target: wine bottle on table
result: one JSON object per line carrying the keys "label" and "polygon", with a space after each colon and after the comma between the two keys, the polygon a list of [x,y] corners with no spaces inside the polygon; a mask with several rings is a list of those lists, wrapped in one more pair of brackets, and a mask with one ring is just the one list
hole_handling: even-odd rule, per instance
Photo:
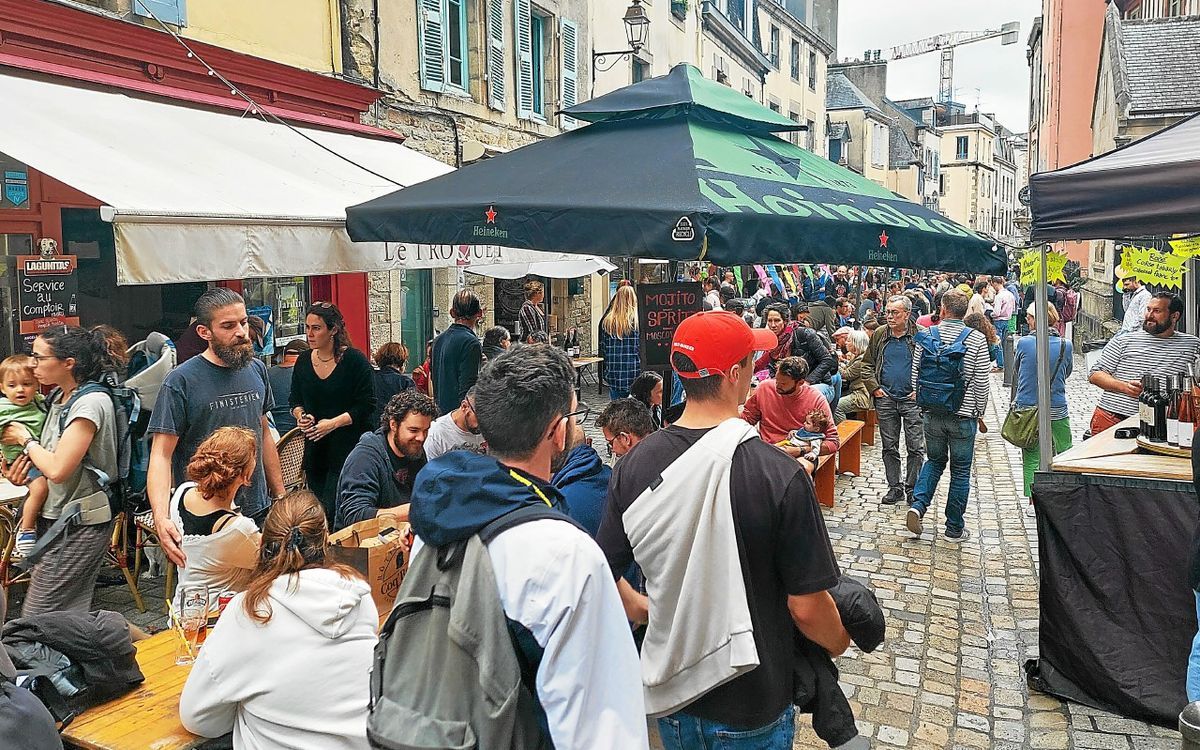
{"label": "wine bottle on table", "polygon": [[1179,384],[1179,376],[1172,375],[1166,377],[1167,389],[1165,394],[1167,400],[1165,416],[1167,429],[1166,442],[1173,447],[1179,447],[1179,430],[1180,424],[1178,416]]}
{"label": "wine bottle on table", "polygon": [[1167,435],[1166,412],[1167,399],[1165,393],[1167,386],[1165,377],[1153,377],[1154,389],[1152,406],[1154,411],[1154,430],[1151,438],[1153,442],[1166,444]]}
{"label": "wine bottle on table", "polygon": [[1141,379],[1141,392],[1138,398],[1139,434],[1148,440],[1151,438],[1153,414],[1150,404],[1152,390],[1149,384],[1149,375],[1144,374]]}
{"label": "wine bottle on table", "polygon": [[1195,427],[1195,412],[1192,402],[1192,390],[1194,386],[1194,378],[1185,375],[1180,391],[1178,411],[1179,425],[1179,448],[1192,450]]}

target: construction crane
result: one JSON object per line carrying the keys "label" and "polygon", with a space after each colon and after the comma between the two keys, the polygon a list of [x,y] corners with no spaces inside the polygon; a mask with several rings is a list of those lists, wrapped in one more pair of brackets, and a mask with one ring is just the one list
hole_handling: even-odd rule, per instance
{"label": "construction crane", "polygon": [[940,34],[907,44],[894,47],[888,50],[867,50],[866,61],[897,60],[939,51],[941,55],[940,73],[939,102],[948,103],[953,99],[953,79],[954,51],[956,47],[999,37],[1002,45],[1017,43],[1020,31],[1020,24],[1016,21],[1005,23],[998,29],[979,31],[962,31]]}

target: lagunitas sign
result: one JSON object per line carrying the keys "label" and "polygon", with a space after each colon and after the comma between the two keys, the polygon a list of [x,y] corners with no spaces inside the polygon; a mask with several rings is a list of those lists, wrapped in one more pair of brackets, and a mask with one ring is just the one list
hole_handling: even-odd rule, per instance
{"label": "lagunitas sign", "polygon": [[57,325],[79,325],[77,300],[78,294],[77,258],[73,255],[17,256],[17,267],[19,298],[19,334],[24,335],[35,335]]}
{"label": "lagunitas sign", "polygon": [[641,338],[641,361],[643,369],[665,370],[670,368],[671,344],[675,330],[683,320],[703,309],[703,294],[701,284],[693,282],[682,283],[640,284],[637,288],[639,327]]}

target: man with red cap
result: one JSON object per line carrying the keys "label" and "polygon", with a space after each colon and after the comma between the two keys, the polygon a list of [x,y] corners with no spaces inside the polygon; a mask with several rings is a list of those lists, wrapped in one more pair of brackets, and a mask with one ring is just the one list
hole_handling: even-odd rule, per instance
{"label": "man with red cap", "polygon": [[666,748],[707,748],[728,732],[749,733],[755,749],[791,750],[794,734],[793,651],[796,629],[834,656],[843,652],[850,641],[828,589],[838,582],[838,569],[810,480],[799,463],[777,448],[757,439],[757,431],[738,416],[751,386],[753,354],[776,346],[775,336],[765,329],[750,329],[737,314],[717,311],[694,314],[678,326],[672,344],[671,365],[682,380],[687,399],[679,421],[646,437],[614,468],[607,505],[597,539],[613,571],[625,571],[635,560],[645,573],[648,593],[644,596],[618,581],[629,618],[647,624],[642,664],[647,713],[657,718]]}

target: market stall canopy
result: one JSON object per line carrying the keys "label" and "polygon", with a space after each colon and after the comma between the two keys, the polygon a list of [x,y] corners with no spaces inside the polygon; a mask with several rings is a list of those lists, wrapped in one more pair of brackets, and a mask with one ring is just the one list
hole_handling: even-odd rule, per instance
{"label": "market stall canopy", "polygon": [[1200,134],[1200,115],[1194,115],[1166,129],[1113,151],[1056,171],[1036,174],[1030,178],[1031,240],[1038,242],[1066,240],[1114,239],[1200,232]]}
{"label": "market stall canopy", "polygon": [[119,285],[328,274],[348,272],[556,260],[561,256],[492,246],[440,247],[352,243],[346,232],[344,207],[453,170],[449,166],[405,147],[396,138],[376,138],[268,123],[248,112],[243,117],[35,78],[0,73],[0,102],[8,103],[0,117],[0,151],[104,203],[101,216],[114,223]]}
{"label": "market stall canopy", "polygon": [[827,262],[1003,274],[1007,258],[990,240],[918,205],[897,198],[883,187],[771,133],[797,129],[797,124],[722,85],[705,79],[695,67],[679,64],[667,76],[643,81],[565,111],[591,124],[463,168],[458,171],[347,209],[347,227],[354,240],[454,243],[493,242],[515,247],[604,255],[712,261],[719,264]]}

